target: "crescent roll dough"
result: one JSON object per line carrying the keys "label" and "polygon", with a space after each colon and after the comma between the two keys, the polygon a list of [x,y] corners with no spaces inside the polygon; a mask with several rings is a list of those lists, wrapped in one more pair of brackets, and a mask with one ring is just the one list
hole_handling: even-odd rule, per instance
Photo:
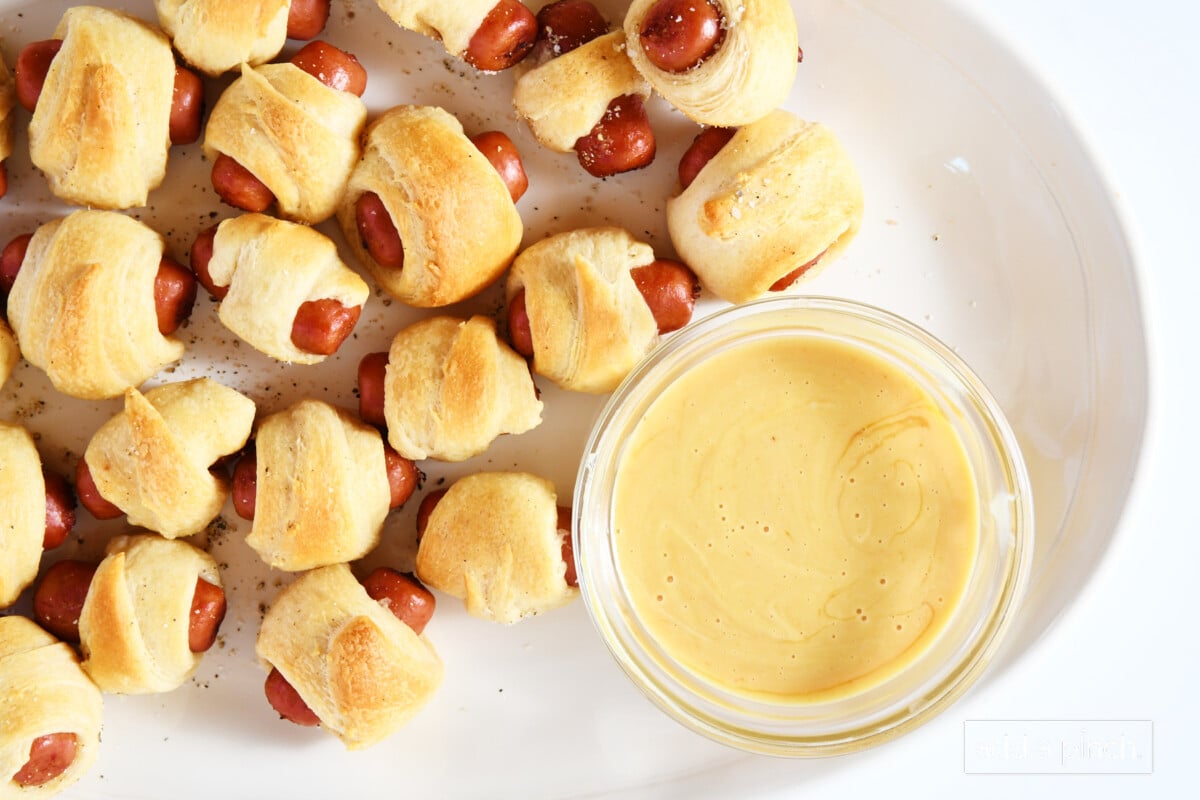
{"label": "crescent roll dough", "polygon": [[12,605],[23,590],[34,581],[40,564],[46,527],[46,498],[41,459],[31,435],[22,427],[0,421],[0,554],[0,609]]}
{"label": "crescent roll dough", "polygon": [[444,0],[376,0],[379,7],[401,27],[441,41],[448,53],[461,58],[486,17],[497,4],[498,0],[455,0],[451,3]]}
{"label": "crescent roll dough", "polygon": [[251,399],[206,377],[183,382],[163,385],[142,393],[133,388],[126,392],[124,410],[102,425],[89,443],[84,456],[100,495],[126,513],[130,524],[151,529],[170,539],[199,533],[220,512],[229,492],[228,479],[214,475],[209,467],[221,457],[236,452],[246,443],[253,423],[255,404]]}
{"label": "crescent roll dough", "polygon": [[507,301],[523,289],[534,349],[533,369],[565,389],[597,393],[612,391],[640,358],[658,341],[657,323],[629,272],[634,268],[651,263],[655,258],[652,248],[618,227],[600,227],[576,230],[551,236],[524,250],[515,261],[507,282]]}
{"label": "crescent roll dough", "polygon": [[726,300],[737,303],[763,295],[780,279],[810,263],[802,277],[810,277],[839,255],[859,231],[863,212],[863,196],[860,181],[848,154],[830,130],[819,123],[809,123],[779,109],[758,122],[744,127],[707,163],[686,190],[666,203],[669,235],[680,256],[694,269],[704,286]]}
{"label": "crescent roll dough", "polygon": [[722,15],[724,36],[716,51],[691,69],[677,73],[660,70],[649,61],[641,44],[640,33],[644,20],[658,0],[633,0],[625,17],[624,28],[629,43],[628,52],[633,64],[663,98],[688,117],[701,124],[727,127],[743,125],[759,119],[786,102],[797,70],[798,32],[789,0],[710,0]]}
{"label": "crescent roll dough", "polygon": [[417,549],[416,572],[422,582],[465,601],[467,611],[473,616],[506,624],[565,605],[578,595],[578,589],[567,584],[562,549],[564,532],[558,528],[556,495],[552,483],[535,475],[513,472],[490,472],[467,476],[454,483],[433,509]]}
{"label": "crescent roll dough", "polygon": [[[37,800],[55,795],[74,784],[92,767],[98,755],[102,708],[102,693],[82,670],[74,649],[60,642],[29,619],[17,616],[0,617],[0,727],[0,798]],[[22,787],[11,780],[29,760],[32,743],[40,737],[63,733],[75,735],[75,758],[60,775],[39,786]]]}
{"label": "crescent roll dough", "polygon": [[161,32],[144,21],[123,13],[91,6],[77,6],[66,11],[53,35],[64,43],[52,61],[29,128],[31,162],[45,173],[54,195],[75,204],[108,209],[145,206],[148,192],[162,183],[170,145],[169,126],[175,79],[175,60],[169,42]]}
{"label": "crescent roll dough", "polygon": [[498,338],[494,320],[479,315],[466,320],[441,316],[423,320],[399,332],[391,344],[386,371],[384,409],[389,442],[401,455],[414,460],[429,458],[459,462],[484,452],[497,435],[525,433],[540,424],[542,407],[526,361]]}
{"label": "crescent roll dough", "polygon": [[184,346],[178,339],[160,334],[155,307],[155,280],[164,251],[163,237],[140,222],[116,212],[81,210],[41,226],[32,237],[8,301],[9,318],[27,361],[45,371],[57,390],[74,397],[91,400],[114,397],[150,378],[161,368],[183,356]]}
{"label": "crescent roll dough", "polygon": [[0,57],[0,165],[12,154],[14,145],[14,117],[13,113],[16,102],[16,95],[14,79],[3,59]]}
{"label": "crescent roll dough", "polygon": [[525,72],[516,81],[513,94],[513,105],[518,115],[526,121],[535,137],[543,145],[559,152],[572,152],[578,139],[589,134],[604,116],[610,102],[623,95],[636,95],[647,100],[651,93],[651,86],[636,70],[626,54],[625,34],[619,30],[597,38]]}
{"label": "crescent roll dough", "polygon": [[347,413],[318,400],[304,400],[261,421],[255,439],[256,461],[256,503],[252,530],[246,541],[270,566],[294,572],[358,559],[378,545],[382,526],[389,509],[390,495],[382,438],[376,429],[356,421]]}
{"label": "crescent roll dough", "polygon": [[395,732],[413,717],[432,697],[443,677],[443,664],[429,641],[368,596],[345,564],[327,566],[305,573],[278,595],[263,619],[255,651],[268,670],[276,667],[328,730],[338,736],[349,750],[365,749]]}
{"label": "crescent roll dough", "polygon": [[294,221],[315,225],[333,215],[350,173],[359,157],[359,139],[367,114],[362,100],[350,92],[333,89],[289,62],[252,67],[243,64],[240,76],[222,93],[212,111],[206,127],[203,151],[211,162],[221,153],[233,158],[273,192],[280,215]]}
{"label": "crescent roll dough", "polygon": [[186,542],[168,540],[148,533],[117,536],[106,546],[106,555],[94,574],[78,621],[84,669],[102,691],[125,694],[159,693],[175,689],[194,673],[203,655],[189,650],[189,622],[198,578],[220,588],[222,584],[216,562],[210,555]]}
{"label": "crescent roll dough", "polygon": [[160,24],[182,57],[190,64],[211,76],[216,76],[235,68],[244,62],[254,66],[271,61],[285,45],[291,0],[155,0],[155,6]]}
{"label": "crescent roll dough", "polygon": [[[388,110],[368,127],[362,159],[353,171],[337,216],[348,243],[379,285],[395,298],[415,307],[441,307],[475,295],[498,278],[508,266],[521,241],[524,227],[506,186],[491,164],[466,136],[458,119],[437,107],[401,106]],[[380,266],[369,254],[356,227],[356,203],[368,191],[379,195],[404,245],[404,267],[398,271]]]}
{"label": "crescent roll dough", "polygon": [[369,294],[367,283],[338,258],[337,246],[322,234],[306,226],[282,221],[262,214],[248,214],[221,222],[215,237],[209,271],[215,285],[230,287],[217,313],[226,327],[260,351],[281,361],[314,365],[327,357],[305,351],[293,345],[291,334],[297,311],[304,302],[325,299],[335,300],[348,308],[363,306]]}
{"label": "crescent roll dough", "polygon": [[0,317],[0,388],[4,385],[19,361],[20,357],[20,351],[15,336],[5,320]]}

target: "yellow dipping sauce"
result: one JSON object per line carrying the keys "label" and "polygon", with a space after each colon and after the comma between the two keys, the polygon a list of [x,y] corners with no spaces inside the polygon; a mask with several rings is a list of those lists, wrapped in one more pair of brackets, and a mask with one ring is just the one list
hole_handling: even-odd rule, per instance
{"label": "yellow dipping sauce", "polygon": [[959,436],[926,391],[901,369],[873,353],[838,341],[814,336],[754,339],[718,353],[687,371],[658,397],[635,427],[618,465],[613,512],[613,532],[619,569],[638,617],[664,650],[688,670],[728,691],[774,701],[805,702],[831,700],[864,691],[894,675],[927,649],[945,625],[963,593],[979,546],[979,514],[974,477]]}

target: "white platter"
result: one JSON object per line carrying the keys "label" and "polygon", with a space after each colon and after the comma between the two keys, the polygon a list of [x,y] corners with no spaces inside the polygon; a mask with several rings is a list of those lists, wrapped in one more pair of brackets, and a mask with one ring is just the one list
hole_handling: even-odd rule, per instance
{"label": "white platter", "polygon": [[[1005,656],[1015,659],[1044,632],[1085,584],[1113,535],[1134,473],[1147,417],[1147,358],[1135,266],[1111,191],[1054,99],[1013,55],[947,0],[794,1],[805,56],[788,107],[837,131],[859,165],[868,202],[862,233],[844,257],[802,290],[864,300],[909,317],[957,349],[996,393],[1020,439],[1036,491],[1038,549],[1031,593]],[[199,538],[223,564],[231,603],[221,640],[189,685],[167,696],[107,697],[100,763],[66,796],[78,798],[392,796],[400,793],[439,797],[753,796],[852,766],[852,760],[798,763],[751,757],[711,744],[667,720],[630,686],[603,648],[580,603],[508,629],[471,619],[456,601],[443,596],[428,632],[446,663],[446,681],[432,704],[400,733],[370,751],[349,754],[328,734],[283,724],[265,702],[252,648],[261,609],[289,576],[264,569],[241,539],[245,530],[227,508],[227,528]],[[430,41],[396,28],[370,0],[337,0],[325,38],[356,53],[371,74],[366,100],[373,113],[404,101],[442,105],[460,117],[470,133],[498,127],[512,135],[525,158],[533,188],[520,204],[529,244],[547,233],[598,222],[624,225],[669,255],[663,211],[677,161],[696,128],[657,100],[650,105],[659,138],[659,158],[647,171],[603,181],[590,180],[571,158],[540,150],[510,112],[511,76],[474,76]],[[400,326],[423,315],[374,295],[353,338],[333,360],[315,368],[282,366],[233,341],[202,296],[183,335],[190,349],[180,367],[150,383],[209,374],[252,395],[267,413],[307,394],[354,407],[353,374],[360,355],[383,348]],[[568,395],[540,381],[547,413],[540,429],[498,442],[488,454],[461,465],[421,464],[431,483],[481,469],[521,468],[547,475],[569,497],[587,429],[603,398]],[[0,419],[18,419],[39,435],[43,458],[64,472],[117,403],[85,403],[58,396],[38,371],[23,364],[0,392]],[[233,212],[215,201],[197,146],[174,151],[167,181],[135,215],[162,232],[181,261],[197,232]],[[65,211],[28,163],[23,129],[9,165],[10,195],[0,202],[0,244]],[[21,45],[50,36],[66,2],[0,0],[0,41],[10,67]],[[388,519],[384,542],[366,563],[412,566],[414,501]],[[121,523],[98,524],[82,511],[79,536],[46,559],[96,554]],[[494,291],[450,312],[497,312],[500,296]],[[150,1],[116,4],[152,20]],[[625,2],[599,2],[611,20],[620,18]]]}

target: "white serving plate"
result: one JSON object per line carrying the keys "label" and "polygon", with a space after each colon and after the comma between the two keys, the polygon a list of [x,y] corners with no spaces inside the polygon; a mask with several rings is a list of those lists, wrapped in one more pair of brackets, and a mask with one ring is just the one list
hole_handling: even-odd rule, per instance
{"label": "white serving plate", "polygon": [[[801,290],[871,302],[923,325],[956,349],[992,388],[1018,435],[1034,481],[1038,541],[1032,590],[1004,658],[1016,658],[1042,634],[1084,585],[1114,534],[1140,451],[1147,409],[1147,359],[1135,265],[1110,188],[1052,97],[1018,59],[948,0],[796,0],[804,57],[788,108],[833,127],[859,165],[868,201],[862,233],[846,255]],[[446,663],[446,681],[430,706],[394,737],[367,752],[348,754],[331,735],[281,722],[264,700],[252,648],[262,608],[290,577],[264,568],[242,540],[246,529],[228,507],[211,535],[196,537],[222,562],[230,604],[219,647],[208,654],[194,679],[175,693],[145,697],[106,697],[102,752],[95,769],[65,796],[79,798],[392,796],[399,793],[441,797],[751,796],[851,766],[849,759],[800,763],[748,756],[710,743],[666,719],[625,680],[594,631],[581,603],[507,629],[470,618],[458,602],[443,595],[428,633]],[[520,203],[528,244],[549,233],[590,224],[620,224],[670,255],[663,210],[675,181],[675,164],[697,128],[657,99],[650,106],[660,150],[651,169],[603,181],[592,180],[569,157],[540,150],[510,111],[511,76],[476,76],[430,41],[395,27],[371,0],[337,0],[325,38],[356,53],[371,74],[366,102],[373,113],[398,103],[439,104],[459,116],[470,133],[498,127],[512,135],[525,159],[532,189]],[[354,370],[363,353],[384,349],[397,328],[426,314],[374,294],[352,339],[335,358],[317,367],[280,365],[239,343],[217,323],[212,302],[202,296],[183,335],[190,349],[180,366],[147,385],[206,374],[251,394],[265,414],[308,394],[354,408]],[[539,380],[547,410],[540,429],[498,441],[486,455],[460,465],[421,464],[430,484],[482,469],[522,469],[545,474],[569,498],[586,433],[604,398],[566,394]],[[18,419],[38,435],[45,460],[69,472],[89,437],[120,403],[83,403],[57,395],[40,372],[23,363],[0,393],[0,419]],[[167,180],[137,216],[165,234],[174,255],[184,261],[195,233],[234,212],[215,201],[198,145],[174,150]],[[0,202],[0,244],[65,211],[28,163],[22,110],[16,152],[9,162],[10,195]],[[67,2],[0,0],[0,41],[10,67],[21,45],[50,36]],[[389,518],[383,544],[365,562],[411,568],[416,500]],[[97,523],[82,511],[78,536],[46,559],[97,555],[121,522]],[[498,313],[502,295],[494,289],[450,313]],[[112,4],[153,20],[150,1]],[[598,2],[610,19],[619,19],[627,2]],[[718,302],[705,298],[698,313],[712,312]]]}

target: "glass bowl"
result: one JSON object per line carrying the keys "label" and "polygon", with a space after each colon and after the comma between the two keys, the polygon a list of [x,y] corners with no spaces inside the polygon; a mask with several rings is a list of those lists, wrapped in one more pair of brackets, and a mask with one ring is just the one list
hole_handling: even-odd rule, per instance
{"label": "glass bowl", "polygon": [[[608,401],[595,424],[583,456],[574,493],[574,550],[580,587],[591,618],[615,659],[640,690],[672,718],[713,740],[748,751],[783,756],[825,756],[865,749],[909,731],[941,711],[976,681],[999,646],[1018,609],[1028,579],[1033,551],[1032,491],[1016,440],[990,392],[950,348],[908,321],[880,309],[841,299],[784,295],[727,308],[695,322],[669,338],[634,369]],[[940,612],[938,632],[895,659],[894,667],[849,683],[854,690],[791,694],[747,690],[685,665],[674,646],[665,644],[640,612],[613,531],[616,488],[636,430],[659,397],[684,376],[728,350],[769,340],[835,344],[855,349],[900,371],[928,396],[959,439],[977,497],[978,543],[966,569],[960,598]],[[752,359],[737,359],[738,369],[762,369]],[[657,447],[679,447],[668,436]],[[664,501],[661,513],[671,516],[670,501]]]}

